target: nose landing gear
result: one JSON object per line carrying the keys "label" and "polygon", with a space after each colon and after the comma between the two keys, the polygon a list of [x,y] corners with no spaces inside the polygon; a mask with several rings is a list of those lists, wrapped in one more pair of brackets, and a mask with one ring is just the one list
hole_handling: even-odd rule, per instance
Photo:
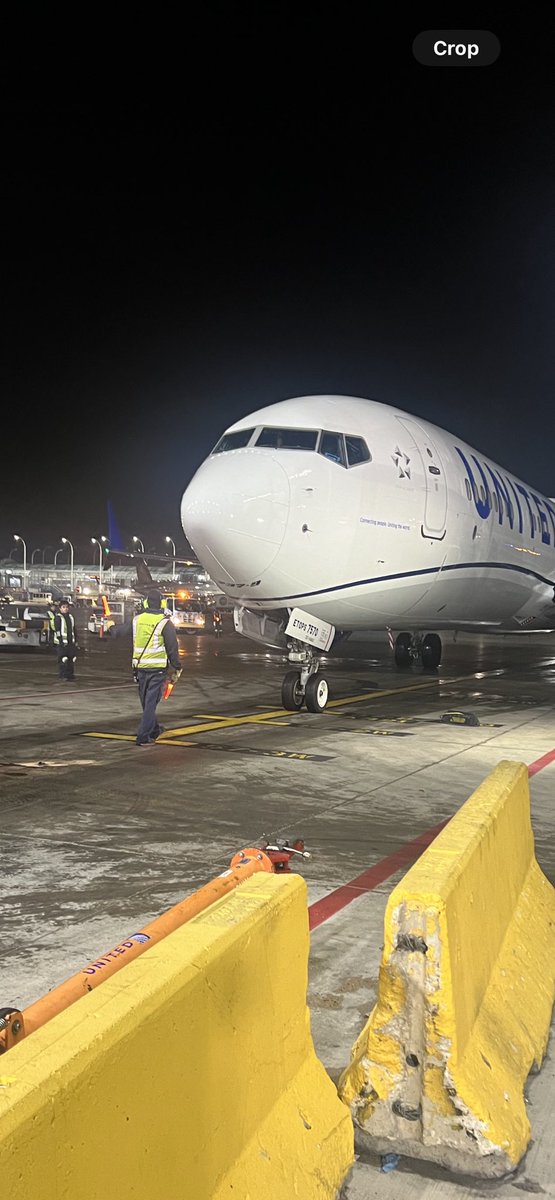
{"label": "nose landing gear", "polygon": [[401,668],[405,668],[418,664],[425,670],[432,670],[440,666],[442,651],[442,645],[440,637],[434,633],[412,635],[408,632],[403,632],[398,634],[395,641],[394,654],[396,665]]}
{"label": "nose landing gear", "polygon": [[300,710],[302,706],[304,698],[304,690],[301,681],[301,675],[296,671],[289,671],[285,676],[282,683],[281,696],[283,707],[291,711]]}
{"label": "nose landing gear", "polygon": [[289,649],[289,661],[300,663],[300,669],[290,671],[285,675],[282,685],[282,706],[289,711],[299,711],[305,702],[307,710],[314,713],[322,712],[325,708],[329,697],[329,687],[327,679],[319,673],[319,660],[310,647],[298,644]]}

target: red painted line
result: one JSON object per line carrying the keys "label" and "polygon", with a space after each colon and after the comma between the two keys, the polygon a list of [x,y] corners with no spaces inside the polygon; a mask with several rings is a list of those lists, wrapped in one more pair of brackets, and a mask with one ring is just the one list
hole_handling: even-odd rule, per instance
{"label": "red painted line", "polygon": [[[445,821],[426,831],[346,884],[335,890],[309,907],[309,926],[310,930],[319,926],[358,897],[373,890],[393,875],[402,867],[412,865],[449,822]],[[555,748],[528,765],[528,773],[531,777],[555,761]]]}
{"label": "red painted line", "polygon": [[310,906],[309,911],[309,929],[314,929],[361,895],[373,890],[404,866],[412,865],[435,838],[448,822],[445,821],[426,831],[371,867],[349,882]]}
{"label": "red painted line", "polygon": [[555,761],[555,748],[543,756],[532,763],[528,766],[528,773],[530,777],[537,773]]}

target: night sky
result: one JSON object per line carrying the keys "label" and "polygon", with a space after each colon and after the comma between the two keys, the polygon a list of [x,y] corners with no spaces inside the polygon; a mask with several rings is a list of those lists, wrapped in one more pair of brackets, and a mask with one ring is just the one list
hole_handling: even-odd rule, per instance
{"label": "night sky", "polygon": [[14,531],[25,536],[30,550],[70,537],[80,558],[91,537],[107,532],[106,501],[111,498],[123,532],[161,550],[167,533],[183,546],[178,503],[188,481],[226,426],[250,411],[291,395],[324,392],[365,396],[395,404],[451,430],[547,494],[555,495],[553,378],[555,234],[555,95],[549,35],[488,25],[501,39],[502,57],[490,68],[424,68],[411,57],[413,36],[430,25],[383,25],[369,34],[363,6],[343,7],[325,18],[320,7],[227,5],[181,32],[166,28],[164,54],[145,40],[139,52],[89,43],[76,54],[27,55],[21,44],[2,83],[2,417],[0,557],[11,550]]}

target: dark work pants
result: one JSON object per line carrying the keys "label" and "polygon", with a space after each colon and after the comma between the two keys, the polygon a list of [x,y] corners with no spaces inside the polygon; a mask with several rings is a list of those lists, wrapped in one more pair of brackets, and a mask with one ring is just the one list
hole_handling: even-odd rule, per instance
{"label": "dark work pants", "polygon": [[64,645],[58,645],[57,649],[58,665],[60,678],[70,680],[74,678],[74,665],[76,657],[75,645],[72,643]]}
{"label": "dark work pants", "polygon": [[139,684],[139,696],[143,711],[143,715],[137,733],[136,739],[137,743],[144,743],[155,739],[160,734],[160,728],[156,715],[156,709],[161,697],[167,669],[144,669],[138,668]]}

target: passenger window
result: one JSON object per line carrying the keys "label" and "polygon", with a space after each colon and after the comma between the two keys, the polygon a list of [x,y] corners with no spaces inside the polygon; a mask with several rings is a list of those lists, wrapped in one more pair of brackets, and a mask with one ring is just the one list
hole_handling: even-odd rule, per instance
{"label": "passenger window", "polygon": [[350,467],[367,461],[371,461],[371,455],[366,443],[362,438],[346,435],[345,440],[348,464]]}
{"label": "passenger window", "polygon": [[465,477],[465,487],[468,500],[471,501],[472,499],[472,495],[470,485],[468,478]]}
{"label": "passenger window", "polygon": [[319,449],[319,453],[330,460],[344,466],[345,464],[342,435],[338,433],[323,432],[321,438]]}
{"label": "passenger window", "polygon": [[236,431],[224,434],[217,444],[212,452],[213,454],[220,453],[244,447],[248,444],[255,429],[251,428],[249,429]]}
{"label": "passenger window", "polygon": [[255,446],[276,449],[286,449],[315,450],[318,435],[316,431],[310,430],[264,427],[258,437]]}

